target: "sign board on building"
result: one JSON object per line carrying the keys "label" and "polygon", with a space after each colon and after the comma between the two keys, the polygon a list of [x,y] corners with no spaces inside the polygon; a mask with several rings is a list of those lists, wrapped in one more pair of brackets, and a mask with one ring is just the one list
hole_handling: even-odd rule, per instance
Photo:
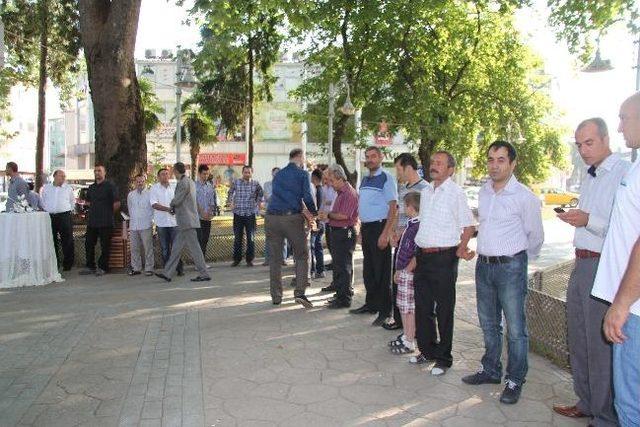
{"label": "sign board on building", "polygon": [[379,128],[378,131],[374,137],[376,146],[387,146],[391,145],[393,138],[392,134],[389,131],[387,122],[383,119],[379,124]]}
{"label": "sign board on building", "polygon": [[198,164],[217,165],[242,165],[246,164],[246,153],[199,153],[198,156]]}

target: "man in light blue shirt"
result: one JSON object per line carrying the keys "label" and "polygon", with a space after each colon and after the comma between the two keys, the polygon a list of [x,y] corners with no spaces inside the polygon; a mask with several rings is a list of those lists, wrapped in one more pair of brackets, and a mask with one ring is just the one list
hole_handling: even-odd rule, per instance
{"label": "man in light blue shirt", "polygon": [[363,278],[366,291],[366,301],[362,307],[350,311],[355,314],[376,313],[379,315],[372,324],[381,327],[389,317],[392,305],[391,288],[391,274],[392,270],[391,243],[394,237],[393,219],[397,209],[397,188],[395,178],[387,172],[382,169],[383,154],[377,146],[370,146],[365,151],[365,165],[369,170],[369,175],[363,176],[359,190],[359,212],[361,224],[363,259]]}
{"label": "man in light blue shirt", "polygon": [[200,227],[198,230],[198,240],[206,261],[206,249],[210,235],[212,217],[215,215],[217,207],[217,194],[215,188],[208,182],[209,172],[209,167],[203,164],[198,167],[198,179],[196,182],[196,195],[197,205],[200,222]]}
{"label": "man in light blue shirt", "polygon": [[8,195],[8,199],[6,203],[6,211],[9,212],[13,211],[14,203],[17,203],[18,197],[21,196],[28,197],[29,193],[29,188],[27,183],[18,173],[18,165],[13,162],[8,162],[6,165],[6,174],[9,178]]}

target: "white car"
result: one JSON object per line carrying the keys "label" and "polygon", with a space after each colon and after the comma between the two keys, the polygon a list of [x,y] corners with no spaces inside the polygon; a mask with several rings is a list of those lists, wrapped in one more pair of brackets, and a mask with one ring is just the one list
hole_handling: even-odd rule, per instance
{"label": "white car", "polygon": [[6,192],[0,192],[0,212],[4,212],[6,209],[6,203],[8,199],[8,193]]}

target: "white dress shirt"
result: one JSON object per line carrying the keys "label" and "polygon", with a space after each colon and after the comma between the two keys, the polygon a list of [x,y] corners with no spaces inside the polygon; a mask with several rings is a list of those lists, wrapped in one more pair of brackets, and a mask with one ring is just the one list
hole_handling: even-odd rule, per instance
{"label": "white dress shirt", "polygon": [[[174,191],[170,185],[164,186],[160,183],[156,183],[151,188],[149,193],[150,199],[149,201],[151,206],[157,203],[166,207],[170,207],[170,203],[174,196]],[[157,227],[176,227],[177,223],[174,215],[172,215],[168,212],[153,209],[153,213],[154,221]]]}
{"label": "white dress shirt", "polygon": [[75,197],[73,189],[64,182],[60,187],[50,183],[42,187],[41,198],[41,203],[45,211],[49,213],[60,213],[73,211],[75,207]]}
{"label": "white dress shirt", "polygon": [[574,246],[578,249],[583,249],[600,253],[604,244],[604,239],[607,232],[616,191],[624,175],[631,165],[628,161],[621,159],[618,154],[611,154],[596,168],[595,177],[587,174],[580,190],[579,209],[589,214],[588,225],[576,228],[574,238]]}
{"label": "white dress shirt", "polygon": [[[602,254],[592,292],[593,296],[612,303],[619,289],[621,281],[626,270],[634,244],[640,236],[640,161],[636,161],[621,181],[616,193],[609,228],[605,240]],[[640,317],[640,299],[631,306],[630,312]]]}
{"label": "white dress shirt", "polygon": [[479,192],[478,201],[478,211],[479,227],[477,239],[477,253],[486,256],[512,256],[526,249],[529,257],[534,258],[539,255],[544,239],[544,231],[541,213],[541,200],[512,175],[505,187],[496,193],[493,187],[493,181],[490,180],[483,185]]}
{"label": "white dress shirt", "polygon": [[135,189],[129,193],[127,199],[127,203],[130,219],[129,229],[134,231],[139,230],[145,230],[152,227],[153,213],[154,209],[151,207],[149,190],[146,189],[140,190]]}
{"label": "white dress shirt", "polygon": [[448,247],[457,246],[460,242],[460,238],[463,228],[474,225],[473,215],[468,205],[466,195],[463,189],[449,178],[438,187],[434,188],[433,183],[429,183],[421,192],[420,211],[420,225],[414,242],[421,248]]}

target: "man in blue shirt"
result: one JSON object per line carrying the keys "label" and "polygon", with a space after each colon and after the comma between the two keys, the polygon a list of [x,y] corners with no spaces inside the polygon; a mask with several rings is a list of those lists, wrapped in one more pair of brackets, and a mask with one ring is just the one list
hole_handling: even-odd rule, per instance
{"label": "man in blue shirt", "polygon": [[215,188],[208,182],[209,174],[209,167],[202,163],[198,168],[198,179],[195,184],[196,188],[197,207],[200,221],[200,228],[197,230],[199,243],[206,262],[206,248],[209,240],[211,228],[211,221],[216,212],[217,206],[217,194]]}
{"label": "man in blue shirt", "polygon": [[394,236],[394,226],[392,220],[396,215],[398,193],[395,178],[387,172],[382,169],[383,154],[377,146],[370,146],[365,151],[365,165],[369,170],[369,175],[363,176],[359,190],[359,212],[361,223],[362,246],[363,256],[363,279],[366,291],[366,301],[362,307],[350,311],[355,314],[378,313],[377,318],[373,321],[373,326],[382,326],[390,315],[392,306],[391,289],[391,276],[392,268],[391,246]]}
{"label": "man in blue shirt", "polygon": [[295,149],[290,152],[289,159],[290,163],[273,177],[272,194],[269,202],[265,219],[266,239],[269,246],[270,284],[270,290],[273,304],[277,305],[281,303],[283,294],[282,285],[282,249],[285,238],[291,243],[294,255],[296,275],[296,287],[294,291],[295,301],[307,308],[311,308],[312,304],[305,295],[305,290],[308,285],[309,244],[305,227],[305,218],[303,214],[305,208],[314,216],[318,213],[311,191],[309,174],[303,169],[304,163],[304,155],[302,149]]}
{"label": "man in blue shirt", "polygon": [[18,165],[13,162],[8,162],[6,165],[6,174],[9,178],[8,195],[8,199],[6,203],[6,211],[9,212],[13,211],[13,207],[14,203],[17,203],[19,197],[22,196],[27,197],[29,193],[29,188],[27,182],[18,174]]}

